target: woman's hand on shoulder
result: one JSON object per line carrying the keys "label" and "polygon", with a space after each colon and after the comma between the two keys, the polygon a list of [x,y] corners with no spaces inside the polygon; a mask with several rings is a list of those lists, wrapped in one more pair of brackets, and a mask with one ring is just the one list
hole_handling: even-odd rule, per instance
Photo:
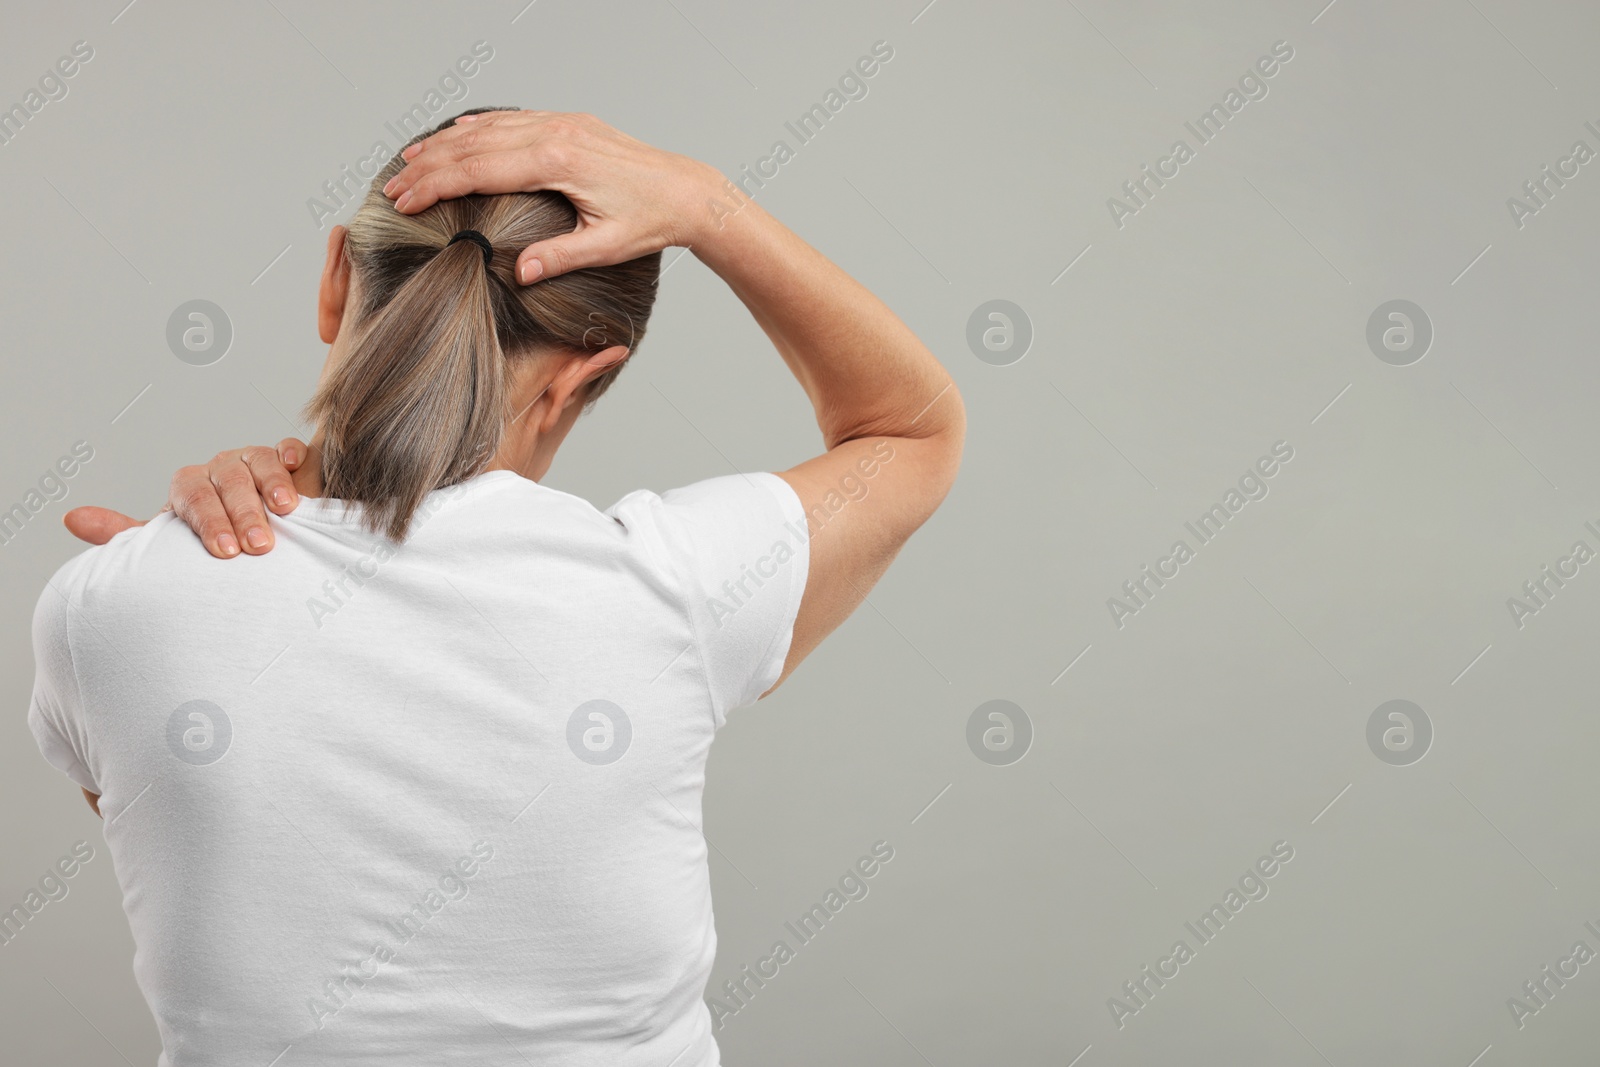
{"label": "woman's hand on shoulder", "polygon": [[673,246],[691,246],[714,229],[728,200],[727,180],[710,165],[642,143],[589,115],[536,111],[494,111],[462,116],[450,127],[404,150],[407,165],[383,189],[402,213],[417,213],[441,200],[473,194],[497,194],[551,190],[562,192],[576,207],[580,220],[572,233],[531,245],[519,255],[517,275],[525,284],[579,269],[625,262]]}
{"label": "woman's hand on shoulder", "polygon": [[[162,511],[172,511],[196,533],[210,554],[218,558],[264,554],[273,548],[273,537],[266,512],[283,515],[297,507],[300,498],[290,477],[310,452],[306,443],[290,437],[273,448],[255,446],[219,452],[208,464],[180,467],[170,483],[168,502]],[[87,505],[67,512],[62,521],[74,536],[93,545],[104,544],[121,531],[145,524],[121,513]]]}

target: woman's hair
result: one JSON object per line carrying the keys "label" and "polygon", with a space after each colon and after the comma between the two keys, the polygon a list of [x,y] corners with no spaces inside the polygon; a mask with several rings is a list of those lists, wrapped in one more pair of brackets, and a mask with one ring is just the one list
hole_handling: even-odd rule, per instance
{"label": "woman's hair", "polygon": [[[367,528],[403,540],[419,503],[429,491],[459,483],[481,472],[499,448],[508,420],[521,413],[508,410],[510,363],[544,353],[591,354],[619,344],[636,351],[653,304],[660,272],[660,252],[613,266],[582,269],[524,287],[513,277],[518,253],[531,244],[573,231],[578,217],[573,205],[557,191],[469,196],[439,202],[412,216],[398,212],[381,189],[406,163],[398,154],[375,176],[367,195],[349,224],[345,249],[359,306],[347,308],[352,336],[345,357],[328,372],[305,412],[322,429],[321,474],[327,496],[361,502]],[[590,381],[583,402],[591,406],[621,371],[621,364]],[[489,262],[476,239],[451,240],[463,230],[477,231],[493,246]],[[408,143],[414,143],[453,124],[454,117]],[[462,114],[509,109],[475,108]]]}

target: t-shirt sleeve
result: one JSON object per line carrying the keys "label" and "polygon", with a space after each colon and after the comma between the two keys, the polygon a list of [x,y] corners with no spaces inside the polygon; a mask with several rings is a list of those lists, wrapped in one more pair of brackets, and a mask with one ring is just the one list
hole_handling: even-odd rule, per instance
{"label": "t-shirt sleeve", "polygon": [[807,579],[809,561],[806,516],[795,491],[778,475],[763,472],[715,477],[660,494],[632,493],[613,509],[625,524],[644,510],[656,544],[678,577],[707,676],[716,724],[720,727],[729,711],[752,704],[781,676]]}
{"label": "t-shirt sleeve", "polygon": [[62,574],[58,574],[42,594],[34,612],[33,637],[36,671],[28,715],[28,724],[45,759],[83,788],[97,794],[102,793],[88,768],[85,723],[80,690],[73,665],[70,629],[72,606],[68,603],[69,590]]}

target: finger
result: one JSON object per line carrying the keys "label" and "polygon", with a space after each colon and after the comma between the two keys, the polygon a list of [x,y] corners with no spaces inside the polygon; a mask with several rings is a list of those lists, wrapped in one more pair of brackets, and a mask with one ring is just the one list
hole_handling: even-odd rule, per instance
{"label": "finger", "polygon": [[497,129],[525,126],[547,120],[557,114],[553,112],[526,110],[514,111],[494,111],[458,116],[452,125],[408,146],[400,152],[403,159],[411,160],[424,153],[434,153],[442,148],[457,144],[463,134],[475,129]]}
{"label": "finger", "polygon": [[521,120],[534,119],[551,115],[556,113],[534,109],[496,110],[460,115],[455,120],[455,125],[470,124],[475,122],[486,123],[508,122]]}
{"label": "finger", "polygon": [[246,554],[257,555],[270,551],[273,541],[254,474],[241,455],[238,459],[219,470],[212,469],[211,480],[217,489],[228,520]]}
{"label": "finger", "polygon": [[512,134],[505,124],[481,123],[475,125],[447,128],[407,147],[400,154],[408,163],[384,186],[384,192],[393,198],[406,186],[414,182],[419,175],[467,155],[504,148]]}
{"label": "finger", "polygon": [[400,153],[403,159],[410,160],[425,152],[432,153],[450,145],[459,143],[460,136],[469,130],[511,127],[524,125],[547,113],[527,111],[494,111],[468,115],[458,116],[454,124],[406,147]]}
{"label": "finger", "polygon": [[623,243],[618,237],[616,227],[603,224],[581,228],[571,233],[530,245],[518,256],[517,277],[524,284],[557,277],[570,271],[625,262],[644,254],[646,250]]}
{"label": "finger", "polygon": [[[431,145],[415,156],[384,187],[385,194],[395,200],[397,209],[406,214],[421,210],[438,200],[473,192],[492,193],[531,191],[543,188],[562,189],[550,179],[570,171],[574,139],[586,133],[586,127],[571,115],[537,112],[518,122],[508,120],[497,124],[442,131],[429,139]],[[445,190],[416,188],[455,166],[462,167],[470,181],[458,192],[453,184]],[[511,157],[484,163],[485,157],[497,155]],[[475,184],[480,177],[491,184]],[[472,173],[481,166],[483,175]]]}
{"label": "finger", "polygon": [[524,118],[485,122],[445,129],[404,149],[401,154],[408,163],[384,185],[383,193],[395,200],[425,175],[469,156],[526,147],[529,141],[528,126],[537,120]]}
{"label": "finger", "polygon": [[457,116],[451,126],[439,132],[474,124],[489,125],[519,122],[550,113],[526,109],[494,109],[490,110]]}
{"label": "finger", "polygon": [[287,470],[294,471],[298,469],[302,461],[309,456],[310,449],[308,445],[296,438],[291,437],[279,442],[276,449],[279,459]]}
{"label": "finger", "polygon": [[[556,137],[520,128],[492,127],[461,130],[452,141],[414,158],[384,188],[401,213],[415,213],[437,201],[471,193],[494,194],[531,191],[542,188],[560,188],[548,182],[569,169],[574,147]],[[549,126],[553,132],[561,127]]]}
{"label": "finger", "polygon": [[240,545],[217,489],[206,466],[182,467],[174,476],[169,491],[169,504],[175,514],[197,534],[209,553],[218,558],[232,558],[240,553]]}
{"label": "finger", "polygon": [[298,502],[298,496],[289,473],[277,450],[263,447],[252,447],[244,450],[241,458],[252,476],[255,488],[260,498],[266,502],[267,507],[277,514],[285,514],[293,510]]}
{"label": "finger", "polygon": [[124,530],[146,524],[113,510],[92,506],[82,506],[69,510],[63,517],[63,524],[75,537],[92,545],[102,545]]}
{"label": "finger", "polygon": [[400,194],[395,202],[396,211],[407,214],[415,214],[440,201],[476,193],[488,195],[530,191],[543,188],[557,188],[530,158],[527,149],[471,155],[426,172]]}

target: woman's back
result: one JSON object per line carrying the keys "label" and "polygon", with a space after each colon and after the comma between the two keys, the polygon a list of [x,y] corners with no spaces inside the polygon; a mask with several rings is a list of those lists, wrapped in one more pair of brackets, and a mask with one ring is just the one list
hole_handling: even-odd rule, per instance
{"label": "woman's back", "polygon": [[402,544],[368,532],[342,502],[311,499],[277,522],[274,552],[225,563],[210,559],[188,529],[167,516],[68,562],[41,599],[34,623],[40,670],[29,720],[49,759],[100,798],[106,833],[137,944],[135,974],[160,1025],[168,1064],[454,1063],[533,1063],[699,1066],[718,1062],[702,993],[716,949],[700,805],[707,747],[728,710],[752,702],[780,676],[807,575],[806,521],[795,493],[773,474],[728,475],[664,494],[632,493],[606,512],[503,470],[428,495]]}

